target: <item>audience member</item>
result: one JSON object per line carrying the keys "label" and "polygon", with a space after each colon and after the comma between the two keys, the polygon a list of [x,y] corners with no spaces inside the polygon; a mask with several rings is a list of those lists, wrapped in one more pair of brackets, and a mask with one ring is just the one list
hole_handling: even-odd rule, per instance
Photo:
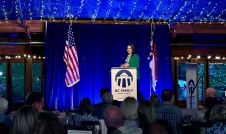
{"label": "audience member", "polygon": [[100,94],[102,98],[102,102],[98,103],[99,104],[94,105],[94,115],[98,117],[99,119],[103,119],[103,115],[105,110],[108,106],[112,105],[113,101],[113,97],[111,93],[105,88],[101,89],[101,90]]}
{"label": "audience member", "polygon": [[104,120],[106,125],[108,129],[108,130],[107,134],[122,134],[122,132],[118,129],[122,127],[123,127],[123,116],[122,112],[120,108],[116,106],[110,106],[107,108],[106,109],[104,113]]}
{"label": "audience member", "polygon": [[9,116],[5,114],[7,112],[8,108],[8,102],[5,98],[1,97],[0,98],[0,123],[4,123],[9,129],[10,127],[12,122],[11,121],[10,117]]}
{"label": "audience member", "polygon": [[[109,90],[109,88],[106,87],[100,89],[100,96],[102,98],[103,101],[106,101],[106,100],[104,100],[105,98],[104,97],[106,97],[106,96],[104,96],[105,93],[111,93],[111,91]],[[114,105],[120,107],[121,103],[120,101],[117,101],[117,100],[113,100],[113,98],[112,98],[112,100],[107,100],[109,102],[109,101],[113,101],[111,102],[113,106]],[[112,97],[114,97],[112,96]]]}
{"label": "audience member", "polygon": [[150,102],[153,106],[157,107],[160,106],[160,101],[157,95],[158,94],[152,94],[150,98]]}
{"label": "audience member", "polygon": [[[82,125],[81,123],[85,121],[99,121],[98,118],[93,115],[92,111],[93,109],[92,110],[92,105],[90,99],[88,98],[83,99],[80,103],[79,108],[79,112],[77,113],[73,113],[72,116],[74,123],[75,127],[81,127]],[[92,127],[90,128],[88,129],[95,129]]]}
{"label": "audience member", "polygon": [[206,92],[205,97],[207,98],[212,97],[216,97],[216,90],[212,87],[210,87],[206,89]]}
{"label": "audience member", "polygon": [[210,114],[210,118],[209,118],[211,122],[213,125],[212,127],[208,128],[206,128],[206,134],[225,134],[226,132],[226,107],[222,105],[217,105],[213,107]]}
{"label": "audience member", "polygon": [[7,114],[6,116],[6,113],[8,109],[8,101],[4,98],[0,96],[0,133],[3,134],[8,134],[10,130],[11,125],[12,123],[10,118]]}
{"label": "audience member", "polygon": [[138,107],[138,114],[139,124],[140,128],[144,129],[145,127],[145,125],[155,122],[155,117],[156,113],[154,105],[153,105],[148,101],[144,101],[140,103]]}
{"label": "audience member", "polygon": [[124,118],[124,126],[128,128],[133,128],[133,131],[137,133],[137,134],[142,133],[142,130],[139,128],[138,123],[138,115],[137,108],[138,110],[138,105],[135,98],[131,97],[127,97],[122,103],[120,108],[121,108]]}
{"label": "audience member", "polygon": [[222,103],[225,107],[226,105],[226,98],[225,96],[223,103]]}
{"label": "audience member", "polygon": [[167,121],[167,122],[172,129],[174,134],[180,134],[181,132],[182,116],[182,114],[178,107],[172,105],[174,100],[173,94],[171,90],[167,89],[166,89],[162,91],[161,96],[163,103],[162,105],[156,108],[156,114],[157,120],[163,120]]}
{"label": "audience member", "polygon": [[[210,98],[214,98],[215,102],[217,100],[216,97],[216,90],[212,87],[210,87],[206,89],[205,94],[205,102],[206,100],[206,99]],[[201,105],[200,104],[198,108],[201,109],[205,109],[206,107],[206,105],[203,106]]]}
{"label": "audience member", "polygon": [[42,93],[36,92],[30,92],[26,97],[25,103],[28,105],[32,105],[33,108],[39,112],[43,112],[44,110],[44,99]]}
{"label": "audience member", "polygon": [[12,134],[30,134],[32,131],[34,127],[35,121],[37,118],[38,114],[36,110],[34,110],[34,108],[30,106],[22,106],[24,107],[20,108],[16,114],[16,115],[13,125],[12,130]]}
{"label": "audience member", "polygon": [[164,121],[155,121],[157,122],[147,124],[143,130],[143,134],[173,134],[172,130],[169,128],[168,124]]}
{"label": "audience member", "polygon": [[131,97],[126,97],[128,98],[125,98],[121,105],[120,109],[121,108],[125,121],[126,120],[131,121],[133,121],[137,119],[137,113],[138,105],[135,98]]}
{"label": "audience member", "polygon": [[[216,105],[220,104],[221,103],[217,100],[216,95],[216,90],[214,88],[210,87],[206,89],[205,98],[205,106],[200,109],[201,111],[199,111],[198,116],[197,118],[200,119],[204,114],[204,118],[200,120],[203,122],[206,122],[207,124],[207,126],[209,126],[208,123],[209,123],[209,119],[212,108]],[[198,107],[200,108],[200,106]]]}
{"label": "audience member", "polygon": [[31,134],[66,134],[66,133],[63,126],[59,120],[56,115],[50,112],[43,112],[39,113],[38,117],[35,123],[34,130],[33,128],[33,133]]}

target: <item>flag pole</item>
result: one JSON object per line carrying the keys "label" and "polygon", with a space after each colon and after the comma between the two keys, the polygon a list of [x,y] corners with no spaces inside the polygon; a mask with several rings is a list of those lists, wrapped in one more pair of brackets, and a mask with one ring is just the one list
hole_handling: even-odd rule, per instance
{"label": "flag pole", "polygon": [[[153,20],[152,18],[151,25],[151,35],[150,39],[151,37],[150,44],[151,47],[150,56],[153,57],[153,35],[152,37],[153,33],[153,29],[152,26],[153,28],[152,22],[153,24]],[[150,75],[151,79],[150,80],[151,85],[150,83],[150,97],[152,94],[152,90],[153,84],[152,80],[153,82],[152,78],[153,80],[152,75],[152,71],[154,70],[151,70]],[[152,59],[151,58],[151,60],[152,60]],[[151,61],[150,60],[150,62],[151,62]],[[151,69],[151,68],[150,67],[150,69]]]}
{"label": "flag pole", "polygon": [[[71,94],[71,110],[74,110],[74,88],[73,87],[75,86],[72,86],[71,91],[72,89]],[[72,26],[73,20],[72,21],[72,16],[70,16],[70,21],[69,19],[70,24],[68,25]]]}
{"label": "flag pole", "polygon": [[72,86],[71,90],[72,88],[71,95],[71,110],[74,110],[74,88]]}

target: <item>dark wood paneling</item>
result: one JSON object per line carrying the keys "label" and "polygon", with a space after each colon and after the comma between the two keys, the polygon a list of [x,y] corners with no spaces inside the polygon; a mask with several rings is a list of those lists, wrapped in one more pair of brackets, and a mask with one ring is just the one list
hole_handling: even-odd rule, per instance
{"label": "dark wood paneling", "polygon": [[226,23],[177,23],[170,29],[172,29],[171,32],[173,34],[180,34],[187,33],[192,34],[196,33],[203,34],[208,34],[206,33],[211,34],[209,33],[218,34],[225,34],[226,32]]}
{"label": "dark wood paneling", "polygon": [[0,45],[0,54],[10,54],[11,55],[16,54],[20,54],[29,53],[29,48],[23,45],[14,45],[16,46],[12,45]]}
{"label": "dark wood paneling", "polygon": [[182,56],[191,55],[189,54],[194,55],[203,55],[208,56],[206,55],[221,56],[226,56],[226,45],[225,47],[223,46],[213,47],[215,46],[210,47],[206,46],[201,47],[195,46],[171,46],[171,56],[173,57],[178,56]]}

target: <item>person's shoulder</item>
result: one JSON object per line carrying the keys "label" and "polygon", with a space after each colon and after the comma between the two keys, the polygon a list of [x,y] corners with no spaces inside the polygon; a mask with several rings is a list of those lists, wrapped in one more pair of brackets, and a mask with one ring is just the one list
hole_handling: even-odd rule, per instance
{"label": "person's shoulder", "polygon": [[95,103],[94,108],[97,107],[103,106],[105,104],[102,102],[100,102],[96,104]]}
{"label": "person's shoulder", "polygon": [[138,54],[133,54],[133,57],[138,59],[139,58]]}
{"label": "person's shoulder", "polygon": [[138,54],[133,54],[134,57],[139,57]]}

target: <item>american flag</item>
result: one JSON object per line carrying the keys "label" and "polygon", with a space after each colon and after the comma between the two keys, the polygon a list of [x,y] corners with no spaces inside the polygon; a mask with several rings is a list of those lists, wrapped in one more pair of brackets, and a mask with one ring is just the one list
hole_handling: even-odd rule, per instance
{"label": "american flag", "polygon": [[66,65],[66,71],[65,82],[67,87],[71,87],[75,84],[80,81],[79,68],[78,58],[77,53],[75,42],[74,35],[72,29],[72,24],[70,24],[68,30],[68,34],[67,38],[64,52],[64,56],[63,58]]}

